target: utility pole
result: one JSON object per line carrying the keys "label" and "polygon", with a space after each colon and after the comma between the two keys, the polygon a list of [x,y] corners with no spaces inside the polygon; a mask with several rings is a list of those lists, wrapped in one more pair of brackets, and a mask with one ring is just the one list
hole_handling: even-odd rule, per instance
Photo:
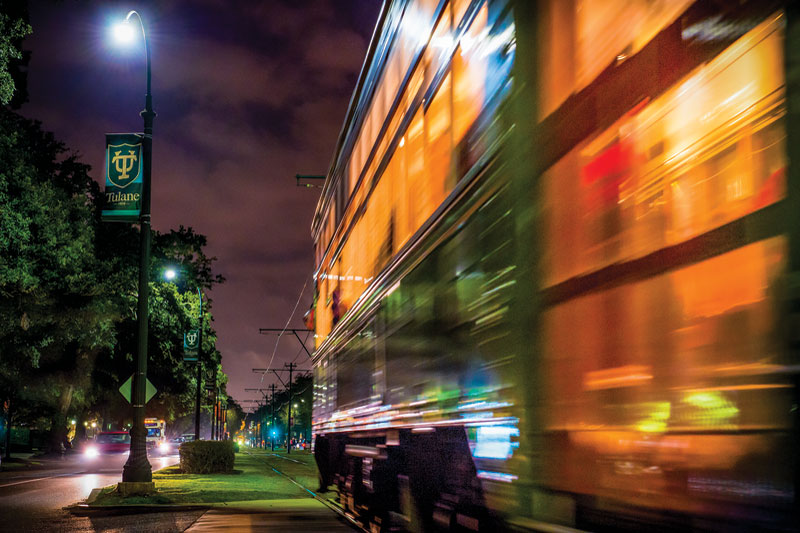
{"label": "utility pole", "polygon": [[199,305],[199,322],[198,337],[199,335],[198,344],[197,375],[195,406],[195,441],[200,440],[200,419],[201,401],[202,375],[203,370],[202,361],[202,342],[203,320],[203,300],[201,288],[198,285]]}
{"label": "utility pole", "polygon": [[288,410],[287,431],[287,454],[290,454],[291,448],[292,415],[292,374],[297,365],[291,362],[284,365],[284,366],[288,367],[289,375],[289,384],[288,388],[289,394]]}
{"label": "utility pole", "polygon": [[275,417],[275,390],[276,386],[274,383],[270,385],[271,391],[270,403],[271,409],[271,431],[270,435],[271,451],[274,451],[275,447],[274,437]]}

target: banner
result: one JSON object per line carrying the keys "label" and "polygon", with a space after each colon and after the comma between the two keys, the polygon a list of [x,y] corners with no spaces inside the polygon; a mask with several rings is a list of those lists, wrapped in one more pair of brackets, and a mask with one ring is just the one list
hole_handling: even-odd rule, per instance
{"label": "banner", "polygon": [[142,134],[106,134],[105,181],[105,199],[102,214],[102,219],[108,221],[131,222],[138,222],[141,210],[143,181],[142,168]]}
{"label": "banner", "polygon": [[184,333],[184,361],[197,361],[198,359],[200,332],[199,330],[190,330]]}

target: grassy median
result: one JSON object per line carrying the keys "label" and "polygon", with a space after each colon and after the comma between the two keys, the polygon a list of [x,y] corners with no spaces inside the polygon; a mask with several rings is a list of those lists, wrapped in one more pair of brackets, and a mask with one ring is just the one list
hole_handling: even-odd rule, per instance
{"label": "grassy median", "polygon": [[274,471],[273,468],[281,471],[302,485],[312,490],[316,489],[317,471],[312,455],[308,452],[298,452],[287,455],[285,451],[275,452],[246,449],[236,455],[234,472],[226,474],[182,474],[178,465],[152,473],[157,493],[149,496],[133,496],[125,498],[114,492],[115,487],[106,487],[92,504],[98,506],[142,504],[203,504],[210,505],[259,500],[294,499],[309,498],[309,493]]}

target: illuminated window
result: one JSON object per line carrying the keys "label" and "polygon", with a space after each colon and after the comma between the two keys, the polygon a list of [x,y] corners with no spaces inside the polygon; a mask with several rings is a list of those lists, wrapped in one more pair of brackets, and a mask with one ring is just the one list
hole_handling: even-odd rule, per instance
{"label": "illuminated window", "polygon": [[456,145],[460,142],[467,130],[478,116],[484,104],[485,96],[484,86],[487,73],[487,67],[488,59],[480,48],[482,39],[487,26],[488,7],[484,4],[467,32],[462,38],[461,43],[453,59],[453,140]]}
{"label": "illuminated window", "polygon": [[409,201],[409,218],[414,228],[419,227],[426,218],[426,208],[425,195],[427,176],[425,161],[424,125],[423,111],[419,108],[406,133],[407,158]]}
{"label": "illuminated window", "polygon": [[425,113],[425,164],[427,168],[428,176],[425,193],[426,206],[424,210],[424,220],[444,201],[449,184],[450,170],[452,154],[451,133],[451,75],[447,74]]}
{"label": "illuminated window", "polygon": [[[543,189],[549,238],[546,259],[551,284],[620,261],[629,260],[684,241],[746,215],[783,198],[785,187],[786,151],[785,147],[784,100],[781,16],[776,16],[756,27],[711,62],[699,68],[660,97],[579,146],[545,172]],[[741,79],[753,79],[743,87]]]}
{"label": "illuminated window", "polygon": [[542,117],[551,113],[560,106],[569,95],[579,91],[592,82],[603,70],[618,60],[623,60],[641,50],[658,32],[671,23],[691,4],[691,0],[549,0],[542,3],[542,16],[540,20],[540,31],[545,45],[540,47],[542,70]]}

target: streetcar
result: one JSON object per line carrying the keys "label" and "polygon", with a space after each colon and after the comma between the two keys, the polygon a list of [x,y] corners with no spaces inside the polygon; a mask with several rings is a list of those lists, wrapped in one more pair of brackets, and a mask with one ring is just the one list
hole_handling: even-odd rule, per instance
{"label": "streetcar", "polygon": [[800,282],[800,168],[798,112],[786,103],[800,98],[800,71],[785,66],[800,64],[799,10],[794,2],[683,0],[386,0],[353,94],[312,223],[315,250],[313,435],[321,490],[336,490],[343,509],[370,530],[450,531],[555,530],[560,527],[591,531],[784,531],[798,528],[798,402]]}

